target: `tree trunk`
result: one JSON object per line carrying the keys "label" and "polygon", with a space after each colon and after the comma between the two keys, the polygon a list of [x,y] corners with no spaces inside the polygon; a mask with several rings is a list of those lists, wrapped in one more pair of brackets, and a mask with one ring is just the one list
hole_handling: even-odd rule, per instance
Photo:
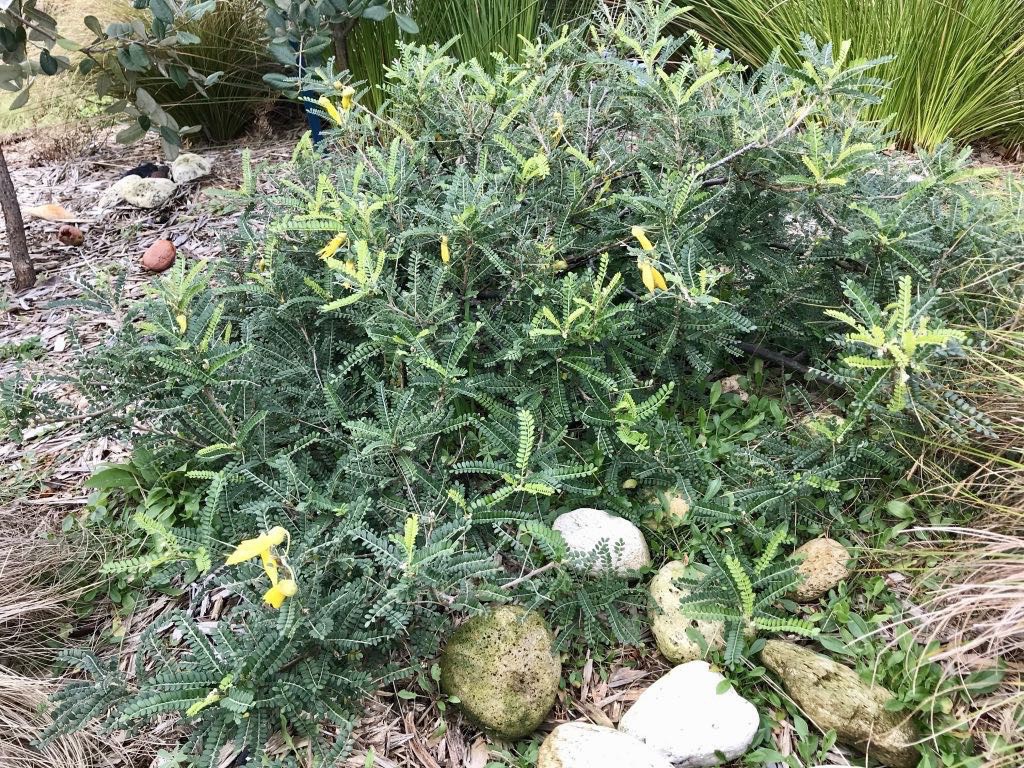
{"label": "tree trunk", "polygon": [[5,220],[10,256],[14,272],[14,290],[19,291],[32,287],[36,280],[36,273],[28,252],[23,221],[16,193],[3,152],[2,144],[0,147],[0,204]]}
{"label": "tree trunk", "polygon": [[335,69],[339,71],[349,70],[348,43],[348,37],[358,22],[358,18],[349,18],[346,21],[332,25],[332,36],[335,59]]}

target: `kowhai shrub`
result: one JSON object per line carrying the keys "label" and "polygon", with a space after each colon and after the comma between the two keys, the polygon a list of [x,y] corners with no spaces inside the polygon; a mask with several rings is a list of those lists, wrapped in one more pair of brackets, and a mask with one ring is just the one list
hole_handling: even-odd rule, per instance
{"label": "kowhai shrub", "polygon": [[[176,265],[141,303],[124,306],[115,290],[94,288],[88,300],[125,319],[110,345],[84,356],[76,384],[104,413],[94,424],[127,438],[162,466],[183,471],[202,501],[194,513],[146,525],[147,547],[128,568],[143,572],[154,550],[164,575],[172,552],[191,583],[174,615],[142,635],[130,671],[86,653],[71,656],[88,674],[57,699],[55,733],[98,716],[120,728],[173,712],[194,726],[188,747],[208,766],[227,742],[256,751],[277,730],[308,737],[319,762],[341,754],[360,697],[429,661],[453,619],[489,601],[515,599],[547,613],[563,648],[639,641],[643,618],[635,580],[590,577],[549,526],[556,514],[581,506],[599,506],[641,524],[657,557],[668,551],[735,551],[741,563],[777,549],[786,521],[836,522],[865,479],[896,462],[886,443],[890,429],[986,429],[985,420],[933,375],[934,362],[964,354],[969,339],[942,329],[944,264],[1009,257],[1012,244],[998,204],[980,190],[964,157],[945,150],[910,161],[883,153],[888,136],[857,113],[877,98],[870,62],[848,62],[846,50],[807,45],[799,69],[776,62],[745,73],[718,50],[661,33],[677,11],[649,3],[531,43],[519,63],[500,59],[491,75],[476,62],[459,63],[437,47],[405,46],[388,75],[380,111],[365,110],[340,74],[309,83],[334,125],[322,147],[303,139],[286,165],[244,169],[241,224],[223,260]],[[746,368],[752,355],[787,365],[810,400],[831,406],[835,419],[812,429],[730,399],[751,415],[731,450],[711,449],[709,403],[723,391],[713,380]],[[766,599],[758,599],[760,627],[805,629]],[[685,517],[665,518],[665,493],[684,501]],[[735,631],[729,652],[741,656],[743,633]]]}

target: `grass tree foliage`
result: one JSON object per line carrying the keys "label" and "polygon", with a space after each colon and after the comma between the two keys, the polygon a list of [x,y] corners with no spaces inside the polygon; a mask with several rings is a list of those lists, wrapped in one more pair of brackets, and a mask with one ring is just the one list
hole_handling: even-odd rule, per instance
{"label": "grass tree foliage", "polygon": [[[337,122],[321,148],[303,139],[289,164],[246,170],[235,199],[245,212],[228,258],[209,263],[180,261],[139,304],[121,301],[118,281],[91,289],[87,301],[125,320],[109,344],[84,353],[76,384],[96,405],[98,427],[131,438],[147,469],[110,468],[93,485],[111,488],[162,467],[193,504],[160,504],[137,521],[138,550],[109,570],[143,579],[148,569],[180,569],[178,611],[139,637],[130,667],[81,651],[70,655],[86,674],[57,697],[54,734],[98,718],[119,729],[175,713],[193,727],[186,748],[211,766],[227,742],[257,751],[274,732],[326,765],[342,751],[361,696],[416,669],[435,653],[453,619],[490,601],[513,599],[546,612],[567,652],[640,639],[642,587],[618,577],[590,578],[549,525],[557,514],[580,506],[600,506],[643,526],[656,559],[712,551],[702,606],[764,631],[815,631],[782,597],[793,568],[774,560],[784,523],[798,540],[828,524],[841,531],[847,510],[899,463],[889,446],[892,430],[987,428],[968,403],[946,393],[932,363],[971,348],[942,322],[949,263],[996,263],[1013,255],[1008,223],[959,155],[944,150],[921,158],[918,178],[882,150],[890,138],[858,114],[878,99],[871,62],[849,60],[848,49],[808,44],[797,67],[775,60],[748,74],[713,47],[662,33],[679,11],[653,0],[527,45],[520,62],[500,58],[492,74],[475,61],[459,63],[443,47],[403,46],[385,81],[383,107],[371,113],[333,77],[310,83]],[[791,424],[775,399],[726,395],[716,377],[746,368],[752,353],[808,374],[785,385],[834,414],[828,422]],[[658,494],[666,490],[686,500],[686,517],[666,519]],[[729,658],[742,658],[748,633],[733,631]],[[227,596],[222,614],[208,618],[212,595]]]}
{"label": "grass tree foliage", "polygon": [[689,3],[687,22],[720,46],[729,48],[739,59],[757,66],[767,61],[777,49],[793,65],[801,59],[799,36],[807,33],[822,41],[851,40],[856,56],[892,56],[879,72],[890,84],[884,102],[868,111],[871,116],[888,119],[905,146],[919,145],[931,149],[950,137],[966,142],[991,137],[1018,145],[1024,138],[1024,5],[1003,0],[729,0],[695,0]]}

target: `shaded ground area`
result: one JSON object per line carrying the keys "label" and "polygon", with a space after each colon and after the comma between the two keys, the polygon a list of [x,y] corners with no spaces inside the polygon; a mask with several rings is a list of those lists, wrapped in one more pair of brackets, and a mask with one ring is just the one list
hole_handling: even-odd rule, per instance
{"label": "shaded ground area", "polygon": [[[192,260],[214,257],[221,252],[221,237],[234,226],[237,216],[219,213],[204,201],[204,187],[237,185],[240,149],[236,147],[204,151],[214,162],[214,173],[200,182],[181,186],[172,202],[159,210],[145,211],[125,205],[104,213],[95,209],[100,195],[112,182],[140,163],[157,159],[156,146],[145,142],[127,148],[113,142],[108,134],[92,139],[66,134],[11,142],[5,148],[22,209],[55,202],[74,214],[86,237],[83,247],[62,246],[55,237],[60,224],[26,217],[27,241],[39,275],[35,288],[14,295],[11,291],[12,277],[5,232],[0,234],[0,378],[14,377],[19,367],[28,375],[37,371],[58,372],[73,364],[75,353],[69,335],[69,320],[76,314],[75,332],[84,349],[95,347],[119,320],[59,304],[82,295],[82,285],[125,275],[125,298],[138,298],[154,276],[141,268],[140,257],[147,246],[160,237],[174,241],[181,258]],[[123,448],[103,440],[86,445],[78,421],[48,424],[30,431],[21,445],[0,442],[0,463],[12,474],[17,484],[36,487],[31,496],[3,500],[20,506],[26,514],[50,518],[46,511],[59,514],[86,503],[80,483],[98,462],[123,456]],[[293,139],[287,138],[252,148],[255,158],[272,160],[289,156]],[[59,394],[75,402],[72,391]]]}

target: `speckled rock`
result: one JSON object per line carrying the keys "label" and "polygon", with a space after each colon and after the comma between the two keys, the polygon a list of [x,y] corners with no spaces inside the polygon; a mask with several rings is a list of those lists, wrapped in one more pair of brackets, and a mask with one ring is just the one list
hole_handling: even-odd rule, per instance
{"label": "speckled rock", "polygon": [[864,683],[855,671],[827,657],[793,643],[774,639],[767,641],[760,655],[761,662],[781,680],[786,690],[803,712],[819,727],[825,730],[835,729],[839,741],[854,747],[893,768],[912,768],[917,765],[920,755],[913,743],[917,740],[916,730],[903,714],[886,711],[885,706],[895,695],[881,685]]}
{"label": "speckled rock", "polygon": [[108,208],[120,202],[124,202],[137,207],[149,209],[160,207],[172,197],[177,187],[174,181],[165,178],[151,177],[144,178],[131,174],[118,180],[101,197],[100,208]]}
{"label": "speckled rock", "polygon": [[552,634],[540,615],[515,606],[501,606],[468,620],[456,630],[446,644],[440,663],[442,688],[446,694],[460,698],[460,707],[467,717],[485,730],[502,739],[519,739],[533,732],[544,720],[554,703],[561,673],[561,662],[554,652]]}
{"label": "speckled rock", "polygon": [[692,661],[676,667],[645,690],[620,720],[619,730],[635,737],[661,752],[676,768],[694,768],[720,765],[719,754],[727,761],[736,759],[748,750],[759,727],[760,718],[756,708],[731,688],[719,693],[718,688],[724,678],[703,661]]}
{"label": "speckled rock", "polygon": [[817,600],[851,575],[849,564],[851,558],[850,554],[842,544],[830,538],[820,537],[807,542],[796,550],[793,557],[801,562],[796,570],[802,578],[791,594],[797,601],[808,602]]}
{"label": "speckled rock", "polygon": [[171,166],[171,176],[176,183],[181,184],[190,182],[208,175],[212,169],[212,164],[210,160],[194,153],[181,153],[173,162]]}
{"label": "speckled rock", "polygon": [[685,609],[680,608],[680,599],[690,593],[687,589],[675,586],[674,581],[687,573],[687,567],[682,561],[671,561],[661,568],[650,583],[649,615],[651,620],[651,627],[659,650],[666,659],[675,664],[701,659],[704,655],[699,644],[689,637],[687,630],[693,628],[702,635],[710,648],[724,647],[724,622],[699,620],[686,615]]}
{"label": "speckled rock", "polygon": [[580,722],[561,724],[550,733],[540,748],[537,761],[537,768],[673,768],[671,764],[663,754],[628,734],[613,729]]}
{"label": "speckled rock", "polygon": [[726,394],[734,393],[738,395],[741,401],[745,403],[749,401],[749,394],[741,387],[739,374],[721,378],[718,382],[721,386],[721,393]]}
{"label": "speckled rock", "polygon": [[[602,509],[580,508],[557,516],[552,528],[560,533],[571,551],[578,556],[588,559],[588,571],[597,574],[604,572],[610,564],[611,569],[621,574],[648,566],[651,562],[648,546],[641,531],[631,521],[610,514]],[[602,555],[602,549],[606,545],[610,561]]]}

